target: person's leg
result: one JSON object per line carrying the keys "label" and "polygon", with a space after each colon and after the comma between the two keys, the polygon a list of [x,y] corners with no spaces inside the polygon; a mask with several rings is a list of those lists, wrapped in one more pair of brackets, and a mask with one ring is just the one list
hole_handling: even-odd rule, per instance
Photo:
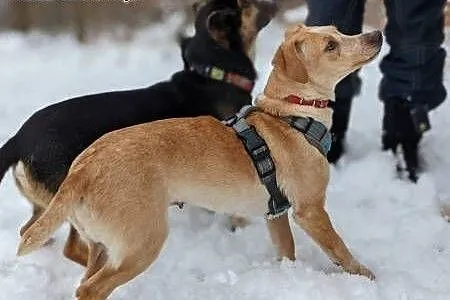
{"label": "person's leg", "polygon": [[429,130],[427,111],[435,108],[445,100],[446,92],[443,83],[443,74],[444,62],[446,54],[441,45],[444,39],[444,19],[443,10],[446,0],[385,0],[388,21],[385,31],[386,39],[390,46],[390,53],[384,57],[380,66],[383,76],[380,86],[380,98],[384,103],[383,134],[382,138],[383,148],[396,152],[398,145],[402,146],[405,160],[411,181],[417,180],[416,172],[418,167],[417,147],[424,131]]}
{"label": "person's leg", "polygon": [[[339,30],[345,34],[352,35],[361,33],[362,29],[365,0],[307,0],[308,8],[308,14],[305,25],[312,26],[335,25]],[[333,136],[333,140],[330,152],[328,154],[328,160],[333,163],[340,158],[344,151],[343,144],[349,122],[352,98],[360,92],[361,81],[356,71],[342,80],[336,87],[336,105],[333,117],[333,124],[331,130]]]}

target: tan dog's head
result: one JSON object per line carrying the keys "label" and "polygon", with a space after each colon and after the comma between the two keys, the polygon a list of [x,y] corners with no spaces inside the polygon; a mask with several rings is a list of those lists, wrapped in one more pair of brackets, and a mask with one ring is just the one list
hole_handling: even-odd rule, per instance
{"label": "tan dog's head", "polygon": [[285,34],[285,39],[279,48],[272,62],[275,72],[279,72],[291,80],[303,84],[309,83],[322,89],[328,89],[333,90],[336,84],[347,75],[356,70],[376,57],[381,48],[382,42],[382,35],[379,30],[369,33],[352,36],[345,35],[341,33],[333,26],[307,27],[303,25],[297,25],[288,29]]}

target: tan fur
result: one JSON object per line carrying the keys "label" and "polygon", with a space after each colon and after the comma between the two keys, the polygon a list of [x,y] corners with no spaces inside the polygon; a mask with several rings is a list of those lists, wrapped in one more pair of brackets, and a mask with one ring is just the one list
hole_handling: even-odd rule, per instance
{"label": "tan fur", "polygon": [[30,171],[22,161],[19,161],[17,165],[13,169],[13,176],[15,180],[17,186],[19,190],[24,197],[28,199],[33,199],[33,203],[37,206],[43,208],[47,207],[54,195],[50,192],[42,185],[34,179]]}
{"label": "tan fur", "polygon": [[[44,214],[24,235],[18,250],[19,256],[37,248],[63,221],[65,215],[88,243],[90,253],[87,273],[77,292],[79,300],[104,299],[118,286],[132,279],[148,267],[157,257],[168,234],[168,207],[173,199],[181,199],[187,203],[223,213],[256,216],[263,216],[267,209],[268,192],[260,181],[252,162],[234,131],[211,117],[200,117],[160,121],[131,127],[106,134],[77,157],[70,169],[67,177]],[[299,27],[287,32],[286,39],[280,47],[284,54],[297,59],[281,67],[274,59],[274,68],[262,98],[256,104],[261,110],[251,114],[247,119],[265,140],[275,163],[279,185],[292,204],[295,222],[300,225],[334,262],[350,273],[374,278],[374,274],[355,259],[333,228],[328,215],[324,209],[326,188],[329,180],[329,168],[326,158],[299,133],[278,117],[287,115],[316,117],[329,126],[331,122],[331,109],[310,108],[288,103],[284,99],[286,90],[306,98],[331,97],[337,81],[377,55],[382,44],[374,41],[373,34],[350,37],[343,36],[332,27]],[[287,216],[268,222],[271,236],[281,255],[291,259],[295,259],[295,250]],[[323,40],[338,39],[341,47],[353,52],[332,54],[323,51]],[[296,74],[290,67],[307,74],[295,75],[295,78],[308,78],[307,82],[296,82],[287,74]],[[303,51],[294,55],[288,51]],[[357,46],[348,48],[348,43]]]}

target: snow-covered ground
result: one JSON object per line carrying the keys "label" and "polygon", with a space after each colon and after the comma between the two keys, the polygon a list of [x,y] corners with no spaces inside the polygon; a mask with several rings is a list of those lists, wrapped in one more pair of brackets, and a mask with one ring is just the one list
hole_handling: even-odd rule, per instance
{"label": "snow-covered ground", "polygon": [[[111,299],[252,299],[350,300],[354,299],[413,300],[429,300],[450,299],[450,225],[440,217],[437,202],[450,196],[450,117],[450,107],[448,101],[432,114],[434,130],[422,141],[428,170],[416,185],[396,179],[391,154],[380,152],[380,135],[381,107],[377,99],[377,86],[380,76],[376,61],[363,69],[363,94],[354,102],[348,154],[337,168],[333,168],[328,194],[327,208],[337,230],[356,257],[376,272],[377,280],[373,282],[361,277],[348,275],[332,265],[323,253],[298,227],[294,226],[298,261],[278,263],[262,219],[257,219],[247,228],[231,234],[225,227],[223,219],[189,207],[180,213],[177,209],[171,210],[171,234],[160,257],[149,270],[114,293]],[[1,144],[17,130],[23,121],[37,109],[65,98],[88,93],[145,86],[166,78],[181,67],[178,47],[167,36],[174,28],[172,20],[167,23],[145,30],[132,44],[117,44],[105,40],[89,46],[79,46],[69,37],[49,37],[36,34],[27,37],[11,34],[0,34],[0,140]],[[67,226],[58,231],[54,244],[23,258],[15,257],[19,228],[30,215],[30,207],[18,193],[8,173],[0,190],[0,300],[46,300],[73,299],[75,289],[83,273],[82,268],[63,258],[61,251],[67,232]],[[261,74],[256,91],[261,91],[270,70],[271,57],[282,36],[282,26],[273,23],[262,34],[257,46],[257,67]],[[450,82],[446,78],[446,84],[450,91]]]}

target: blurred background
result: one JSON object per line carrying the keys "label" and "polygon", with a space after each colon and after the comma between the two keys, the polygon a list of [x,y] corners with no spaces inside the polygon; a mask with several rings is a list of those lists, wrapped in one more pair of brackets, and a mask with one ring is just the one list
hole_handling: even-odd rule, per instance
{"label": "blurred background", "polygon": [[[162,1],[154,0],[132,0],[128,1],[116,0],[87,1],[81,0],[68,1],[34,0],[25,1],[21,0],[1,0],[0,5],[0,31],[6,31],[11,30],[25,33],[36,30],[50,34],[67,33],[73,34],[80,43],[87,43],[105,34],[115,39],[126,41],[131,41],[137,29],[162,21],[173,14],[181,14],[184,20],[180,26],[184,28],[192,22],[191,4],[195,0],[166,0]],[[277,19],[285,23],[303,21],[295,13],[296,8],[305,5],[304,0],[278,0],[280,10]],[[382,27],[384,19],[382,0],[368,0],[365,20],[367,24],[376,27]]]}

